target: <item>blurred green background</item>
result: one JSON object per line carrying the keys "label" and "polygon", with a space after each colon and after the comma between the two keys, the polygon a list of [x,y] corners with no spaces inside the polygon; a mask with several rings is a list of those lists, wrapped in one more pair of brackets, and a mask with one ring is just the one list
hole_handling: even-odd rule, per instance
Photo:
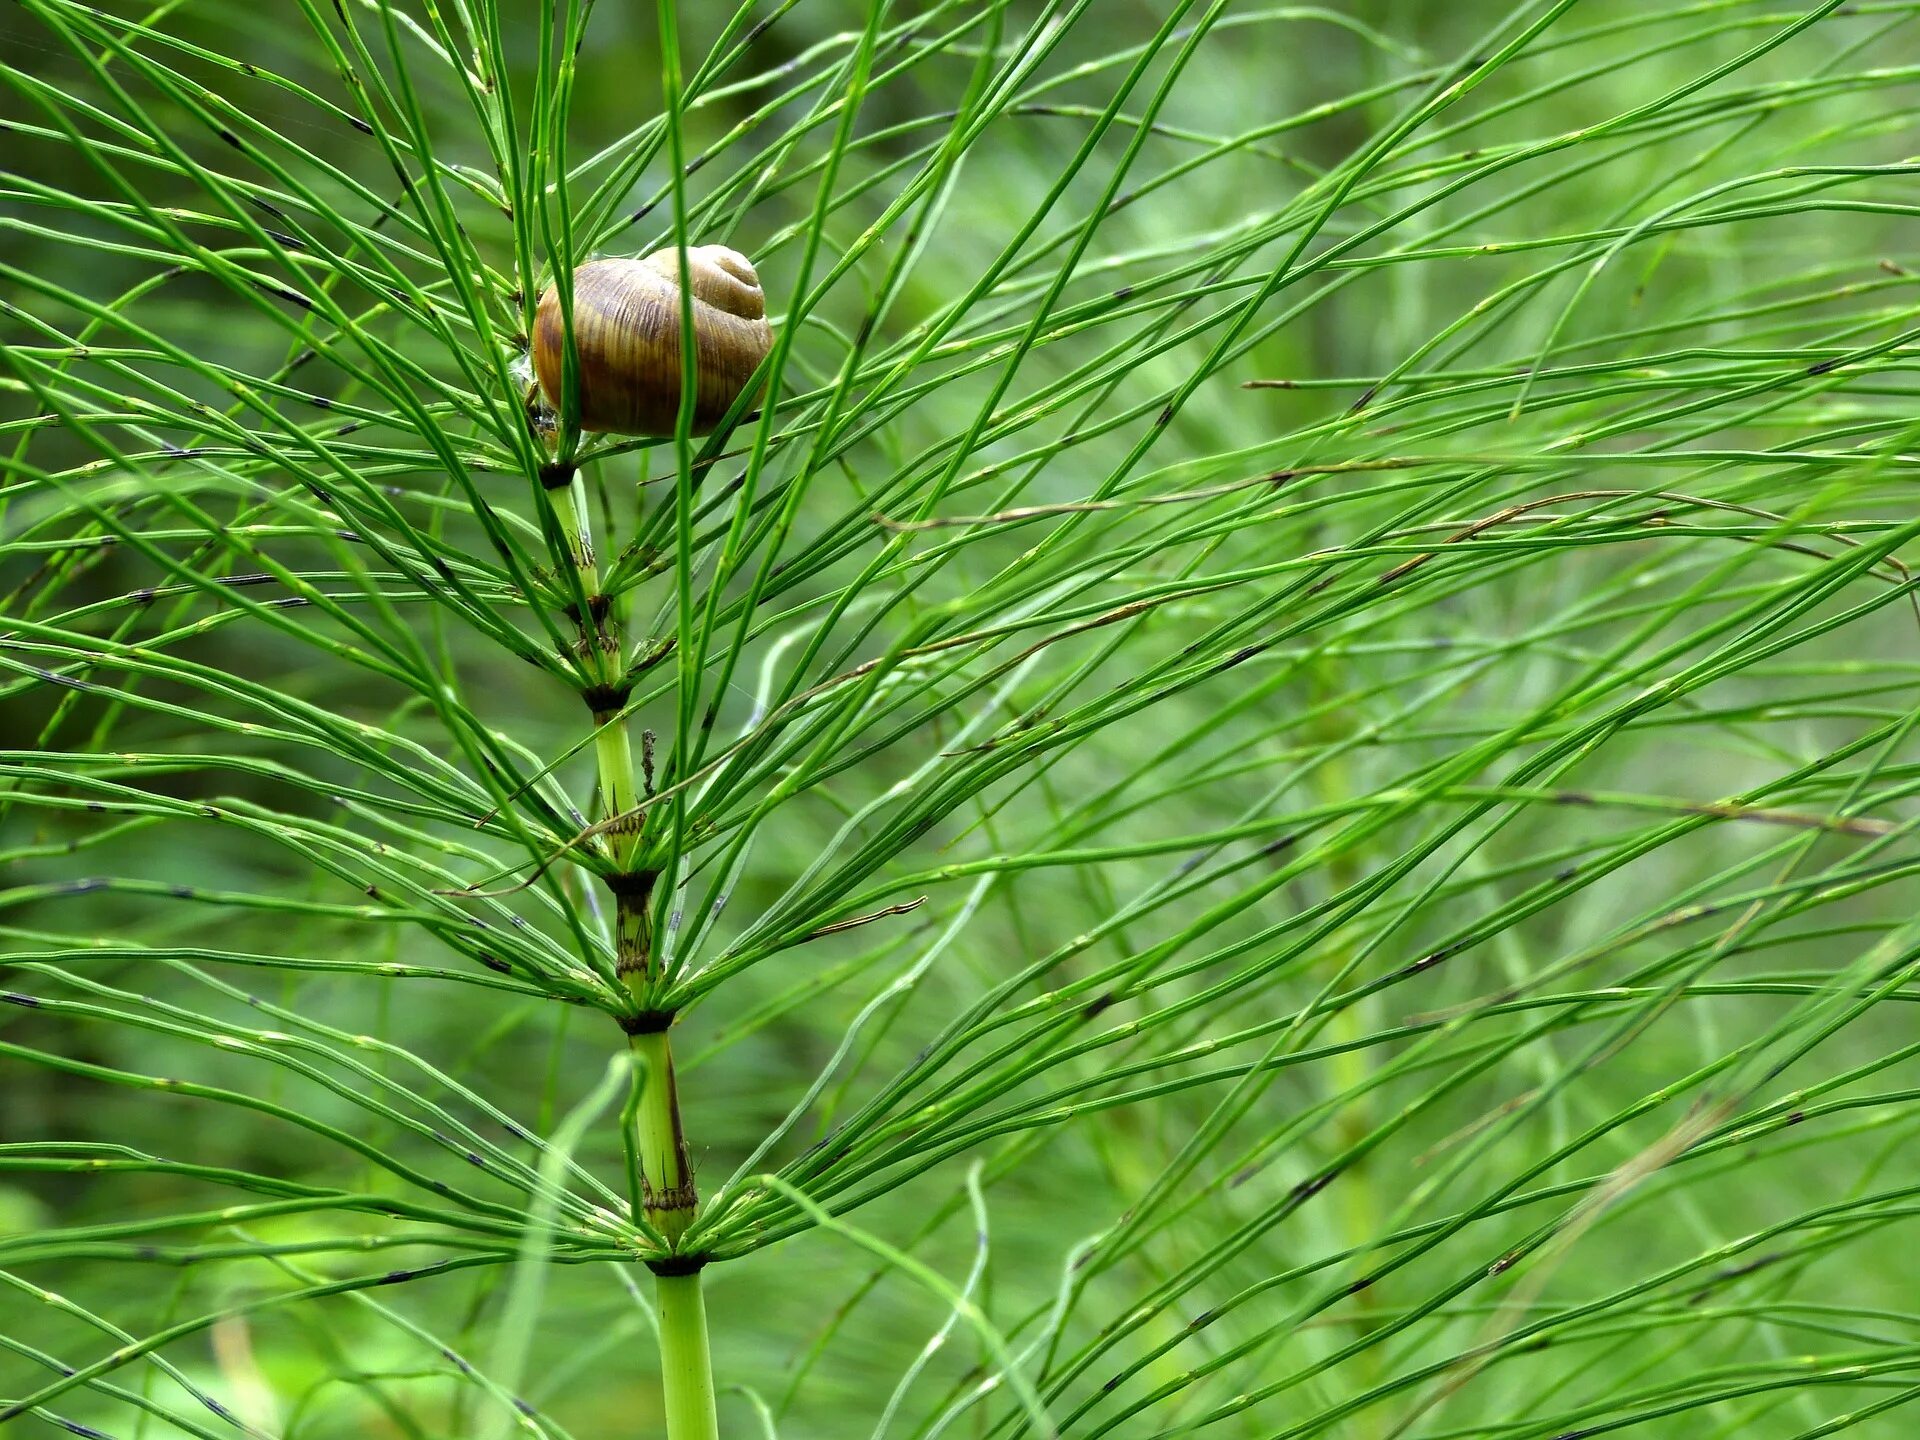
{"label": "blurred green background", "polygon": [[[1349,418],[1376,381],[1504,288],[1578,246],[1725,181],[1805,165],[1891,165],[1910,156],[1920,48],[1908,5],[1852,5],[1743,70],[1737,83],[1826,91],[1720,124],[1675,127],[1600,160],[1570,145],[1359,242],[1364,263],[1261,337],[1175,416],[1152,456],[1184,490],[1288,465],[1396,453],[1543,453],[1630,412],[1632,376],[1590,402],[1573,376],[1543,390],[1552,401],[1510,421],[1511,390],[1435,392],[1380,419]],[[1722,593],[1692,594],[1728,549],[1684,532],[1499,559],[1418,604],[1358,611],[1289,679],[1209,740],[1223,764],[1202,783],[1149,787],[1136,814],[1116,809],[1098,844],[1199,833],[1231,823],[1287,767],[1299,769],[1283,808],[1389,793],[1421,762],[1456,751],[1608,658],[1704,637],[1733,610],[1736,584],[1786,583],[1788,551],[1752,559]],[[1139,179],[1208,161],[1105,218],[1068,294],[1079,301],[1148,282],[1206,259],[1393,124],[1435,71],[1466,56],[1510,10],[1492,2],[1239,6],[1199,50],[1139,157]],[[1911,176],[1868,182],[1859,207],[1786,207],[1633,245],[1581,298],[1556,343],[1565,354],[1683,353],[1699,378],[1673,391],[1722,402],[1797,347],[1897,338],[1912,314]],[[1649,1384],[1680,1386],[1706,1365],[1790,1366],[1790,1356],[1849,1346],[1858,1321],[1914,1378],[1912,1222],[1899,1204],[1729,1255],[1623,1326],[1479,1375],[1413,1434],[1508,1434],[1492,1427],[1552,1398]],[[1462,1140],[1523,1097],[1555,1090],[1459,1183],[1479,1195],[1525,1173],[1554,1147],[1764,1033],[1789,1003],[1754,990],[1667,1010],[1564,1084],[1571,1049],[1543,1042],[1470,1075],[1472,1041],[1443,1052],[1459,1085],[1328,1191],[1292,1212],[1228,1271],[1216,1301],[1314,1258],[1363,1242]],[[1909,1012],[1891,1002],[1805,1049],[1764,1100],[1873,1057],[1859,1112],[1829,1117],[1819,1136],[1730,1148],[1610,1210],[1541,1280],[1555,1304],[1890,1183],[1915,1180]],[[1782,659],[1736,669],[1686,703],[1595,745],[1569,782],[1593,790],[1717,800],[1851,745],[1912,705],[1914,615],[1879,598]],[[84,813],[16,809],[2,821],[13,944],[37,932],[137,934],[149,944],[423,960],[411,934],[326,917],[60,886],[101,872],[197,890],[341,900],[337,887],[231,829],[95,846],[82,862],[58,848],[90,823]],[[787,1440],[868,1433],[948,1307],[897,1277],[864,1289],[872,1260],[815,1233],[708,1273],[718,1371],[779,1409]],[[1389,195],[1354,200],[1331,218],[1334,243],[1387,220],[1394,205],[1446,184],[1439,161],[1575,134],[1730,62],[1813,6],[1576,5],[1560,27],[1584,38],[1519,59],[1474,93],[1470,124],[1397,160],[1436,162]],[[495,1423],[433,1351],[347,1296],[235,1321],[167,1352],[193,1380],[277,1434],[461,1436]],[[1765,876],[1743,872],[1780,833],[1764,824],[1705,826],[1586,887],[1567,890],[1427,980],[1342,1012],[1333,1038],[1391,1028],[1563,965],[1558,985],[1598,991],[1653,962],[1667,933],[1619,944],[1626,920],[1719,903]],[[702,1172],[726,1174],[809,1086],[883,978],[860,931],[778,957],[697,1010],[679,1030],[681,1091]],[[619,1041],[600,1016],[429,983],[373,984],[364,976],[233,977],[261,1000],[390,1040],[470,1084],[542,1134],[592,1087]],[[1164,7],[1099,0],[1045,63],[1046,93],[999,119],[972,151],[889,319],[895,336],[979,275],[1053,185]],[[1075,1244],[1121,1217],[1212,1112],[1206,1088],[1079,1117],[1005,1173],[990,1170],[991,1266],[981,1303],[1003,1325],[1052,1296]],[[1223,1235],[1428,1090],[1434,1074],[1362,1093],[1374,1057],[1410,1040],[1329,1056],[1283,1073],[1215,1158],[1285,1131],[1287,1117],[1350,1095],[1108,1273],[1081,1308],[1082,1334],[1122,1313]],[[1157,856],[1040,873],[998,890],[826,1093],[794,1150],[822,1134],[1005,971],[1107,917],[1174,862]],[[0,1056],[0,1138],[192,1153],[195,1162],[318,1184],[385,1184],[305,1133],[188,1098],[92,1082]],[[550,1279],[526,1396],[575,1436],[655,1433],[656,1377],[645,1317],[607,1266],[562,1267]],[[0,1335],[79,1357],[114,1339],[62,1310],[58,1293],[142,1333],[273,1282],[265,1264],[179,1266],[70,1254],[0,1290]],[[1580,487],[1648,487],[1647,474],[1613,457],[1687,442],[1728,454],[1900,435],[1915,394],[1903,341],[1870,374],[1778,412],[1653,410],[1594,452]],[[1366,973],[1386,975],[1426,954],[1520,889],[1530,866],[1622,838],[1648,816],[1576,805],[1540,805],[1407,882],[1460,883],[1416,912]],[[1173,1382],[1245,1334],[1248,1356],[1201,1394],[1206,1404],[1329,1353],[1400,1304],[1438,1295],[1547,1211],[1524,1209],[1441,1251],[1368,1300],[1262,1337],[1283,1287],[1236,1314],[1244,1329],[1148,1368],[1146,1383]],[[810,0],[782,10],[737,68],[767,79],[705,103],[688,122],[696,199],[796,108],[781,86],[818,70],[867,13],[851,0]],[[1005,804],[991,845],[958,824],[927,839],[918,863],[1018,847],[1167,738],[1215,723],[1256,682],[1223,674],[1073,753]],[[858,237],[897,182],[890,167],[941,135],[978,55],[971,34],[915,57],[866,103],[828,227],[830,252]],[[1715,978],[1840,971],[1883,944],[1898,953],[1919,893],[1894,867],[1762,944],[1737,944],[1738,907],[1704,921],[1733,951]],[[0,1014],[0,1040],[88,1062],[224,1084],[350,1127],[365,1113],[200,1047],[16,1008]],[[600,4],[581,56],[569,136],[574,158],[591,154],[658,110],[660,65],[651,7]],[[10,265],[97,297],[152,272],[140,259],[74,249],[12,181],[95,186],[62,147],[3,136]],[[1287,1429],[1383,1378],[1466,1350],[1510,1315],[1473,1298],[1448,1316],[1205,1431],[1253,1437]],[[173,1175],[0,1173],[0,1235],[218,1205]],[[992,372],[947,377],[847,459],[800,530],[817,534],[921,453],[965,429]],[[1317,477],[1270,523],[1220,542],[1221,562],[1259,564],[1357,540],[1406,495],[1374,478]],[[244,624],[195,640],[190,657],[388,725],[397,697],[283,636]],[[555,756],[580,736],[579,704],[546,677],[491,650],[478,635],[447,636],[465,691],[489,724]],[[291,7],[194,2],[155,10],[170,33],[331,94],[338,89]],[[883,789],[943,742],[879,757],[843,793],[789,806],[761,842],[734,902],[744,915],[771,904],[860,799]],[[279,363],[285,338],[190,277],[143,302],[145,322],[253,374]],[[483,1355],[505,1278],[494,1270],[373,1291],[370,1299]],[[1859,1397],[1762,1393],[1634,1432],[1808,1435]],[[211,64],[200,69],[220,94],[261,99],[262,119],[370,185],[383,173],[364,136]],[[1552,332],[1582,270],[1506,320],[1441,344],[1455,367],[1522,371]],[[733,222],[779,311],[812,201],[811,183],[762,195]],[[1215,940],[1256,933],[1392,860],[1417,822],[1381,831],[1369,848],[1268,896]],[[828,383],[887,252],[831,294],[796,347],[794,390]],[[1023,498],[1081,500],[1150,421],[1130,420],[1061,448]],[[1906,520],[1913,509],[1903,467],[1816,478],[1831,489],[1821,520],[1869,528]],[[1206,353],[1205,335],[1150,348],[1140,342],[1093,420],[1152,405]],[[857,1215],[895,1243],[958,1191],[971,1156],[946,1161]],[[0,16],[0,60],[53,85],[86,87],[85,69],[27,13]],[[1115,337],[1092,325],[1035,350],[1013,392],[1046,399]],[[1728,503],[1788,509],[1796,473],[1715,470],[1661,474]],[[981,1358],[958,1332],[934,1359],[891,1434],[918,1432]],[[1588,1156],[1549,1165],[1531,1184],[1588,1176],[1654,1147],[1681,1117],[1651,1106],[1645,1118]],[[1276,1016],[1307,1004],[1351,956],[1353,939],[1235,1002]],[[434,73],[423,98],[445,157],[484,168],[454,86]],[[1023,552],[1029,531],[978,543],[927,601],[965,592]],[[1086,213],[1131,134],[1124,125],[1100,141],[1099,162],[1077,177],[1042,235]],[[52,687],[9,696],[0,725],[7,747],[27,748],[55,712]],[[243,1014],[246,1005],[135,966],[104,967],[98,978]],[[1905,737],[1876,753],[1875,815],[1902,822]],[[129,750],[185,745],[185,719],[135,714],[111,742]],[[964,1217],[915,1252],[957,1282],[974,1254]],[[137,557],[99,563],[86,594],[113,598],[155,582]],[[666,230],[652,172],[635,189],[631,246],[650,249]],[[696,61],[727,18],[720,7],[685,6],[682,47]],[[287,1217],[248,1237],[293,1241],[373,1219]],[[34,436],[34,464],[78,465],[92,452],[58,432]],[[1141,1328],[1141,1345],[1175,1337],[1203,1307],[1187,1300]],[[1395,1406],[1329,1422],[1324,1434],[1386,1436]],[[1122,1437],[1187,1433],[1176,1406],[1126,1422]],[[84,748],[101,713],[90,700],[63,720],[59,743]],[[608,1176],[620,1171],[609,1126],[595,1127],[582,1158]],[[0,1395],[39,1384],[44,1371],[0,1353]],[[1212,618],[1204,605],[1159,630],[1157,657]],[[993,297],[1017,321],[1052,266]],[[505,257],[506,221],[469,216],[482,250]],[[1491,488],[1439,513],[1461,523],[1500,508]],[[0,592],[31,586],[37,557],[13,553]],[[758,1434],[746,1400],[723,1401],[728,1434]],[[294,1262],[325,1276],[364,1263],[351,1254]],[[1018,438],[983,447],[973,465],[1013,463]],[[176,1381],[151,1370],[123,1382],[177,1398]],[[1209,1015],[1194,1041],[1266,1014]],[[0,420],[34,412],[18,387],[0,396]],[[1552,642],[1514,642],[1551,616],[1566,621]],[[799,171],[826,137],[818,130],[783,160]],[[583,758],[562,779],[585,801],[592,780]],[[1516,1313],[1547,1301],[1525,1286],[1505,1292]],[[18,84],[4,119],[37,123]],[[1758,1312],[1804,1304],[1804,1330]],[[178,1434],[152,1417],[111,1434]],[[1898,1436],[1898,1410],[1855,1428]],[[33,498],[15,499],[8,524],[31,525]],[[1808,603],[1837,618],[1853,593]],[[1006,6],[1010,33],[1039,7]]]}

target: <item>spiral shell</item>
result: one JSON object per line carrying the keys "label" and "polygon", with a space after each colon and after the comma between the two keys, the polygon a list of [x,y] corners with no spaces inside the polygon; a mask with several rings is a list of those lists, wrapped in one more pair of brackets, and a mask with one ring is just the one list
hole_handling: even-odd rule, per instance
{"label": "spiral shell", "polygon": [[[677,250],[668,248],[641,258],[602,258],[578,266],[573,275],[573,338],[578,358],[578,423],[582,430],[642,436],[673,435],[681,398],[681,320]],[[686,253],[693,300],[697,379],[692,432],[706,434],[726,414],[772,346],[772,334],[757,273],[746,257],[725,246],[689,247]],[[564,329],[557,288],[550,285],[538,301],[531,353],[541,388],[556,410],[562,409]]]}

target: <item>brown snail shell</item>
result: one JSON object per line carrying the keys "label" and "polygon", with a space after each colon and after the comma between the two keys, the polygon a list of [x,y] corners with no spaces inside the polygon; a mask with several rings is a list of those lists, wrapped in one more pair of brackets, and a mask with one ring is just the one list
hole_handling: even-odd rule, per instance
{"label": "brown snail shell", "polygon": [[[669,247],[642,258],[602,258],[578,266],[573,275],[573,338],[578,358],[578,422],[581,430],[645,436],[673,435],[681,398],[681,318],[678,251]],[[697,382],[692,433],[705,434],[725,415],[771,347],[772,334],[757,273],[746,257],[723,245],[688,247],[687,266],[692,293]],[[541,388],[556,411],[562,408],[565,331],[556,287],[550,286],[539,298],[531,354]]]}

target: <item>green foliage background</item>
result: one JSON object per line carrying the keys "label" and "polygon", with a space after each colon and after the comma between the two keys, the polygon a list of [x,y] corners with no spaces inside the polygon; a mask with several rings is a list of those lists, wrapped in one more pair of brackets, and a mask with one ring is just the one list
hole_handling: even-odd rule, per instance
{"label": "green foliage background", "polygon": [[[689,104],[672,111],[654,10],[501,5],[494,42],[546,176],[568,166],[577,249],[639,254],[685,233],[750,252],[791,347],[774,403],[717,444],[615,444],[590,463],[594,512],[636,652],[680,646],[635,694],[671,777],[710,712],[715,754],[764,731],[770,747],[677,817],[689,962],[679,1084],[720,1262],[706,1271],[726,1435],[1039,1434],[1015,1376],[1068,1436],[1907,1435],[1919,1382],[1914,683],[1917,6],[1901,3],[853,4],[674,8]],[[592,876],[554,857],[599,813],[521,411],[502,375],[558,232],[522,233],[535,174],[501,178],[435,33],[492,5],[28,4],[0,20],[0,596],[0,1400],[32,1400],[10,1435],[656,1434],[658,1381],[618,1125],[617,1006],[577,962]],[[479,335],[417,217],[471,244],[498,344]],[[389,356],[332,365],[328,313],[273,286],[332,294]],[[376,140],[429,132],[446,209]],[[739,568],[715,559],[747,475],[761,485]],[[508,1219],[462,1231],[434,1187],[475,1188]],[[416,689],[381,671],[352,617],[392,640]],[[495,507],[530,580],[500,561],[473,497]],[[418,415],[381,397],[355,364],[428,397]],[[268,160],[312,182],[313,209],[289,204]],[[364,111],[319,34],[381,95]],[[692,633],[714,641],[696,685],[677,667]],[[577,1114],[579,1180],[552,1157]]]}

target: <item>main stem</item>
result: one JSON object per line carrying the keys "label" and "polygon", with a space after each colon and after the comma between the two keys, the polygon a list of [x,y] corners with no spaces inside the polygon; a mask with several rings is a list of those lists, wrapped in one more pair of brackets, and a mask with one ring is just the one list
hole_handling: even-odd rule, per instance
{"label": "main stem", "polygon": [[667,1432],[673,1440],[718,1440],[718,1423],[707,1326],[700,1273],[659,1277],[655,1281]]}
{"label": "main stem", "polygon": [[[675,1248],[696,1217],[698,1202],[678,1101],[669,1034],[673,1017],[654,1003],[661,974],[652,934],[651,900],[657,872],[646,867],[643,823],[638,816],[609,826],[605,839],[616,869],[604,879],[613,904],[617,971],[638,1008],[624,1023],[633,1055],[644,1069],[643,1089],[635,1116],[634,1148],[640,1164],[645,1216]],[[577,615],[580,657],[591,684],[586,693],[596,726],[595,751],[604,821],[633,814],[642,801],[627,719],[620,712],[625,703],[623,647],[609,601],[603,596],[581,478],[570,466],[564,482],[546,488],[586,602]],[[718,1440],[717,1411],[699,1259],[670,1259],[655,1264],[660,1359],[668,1440]]]}

